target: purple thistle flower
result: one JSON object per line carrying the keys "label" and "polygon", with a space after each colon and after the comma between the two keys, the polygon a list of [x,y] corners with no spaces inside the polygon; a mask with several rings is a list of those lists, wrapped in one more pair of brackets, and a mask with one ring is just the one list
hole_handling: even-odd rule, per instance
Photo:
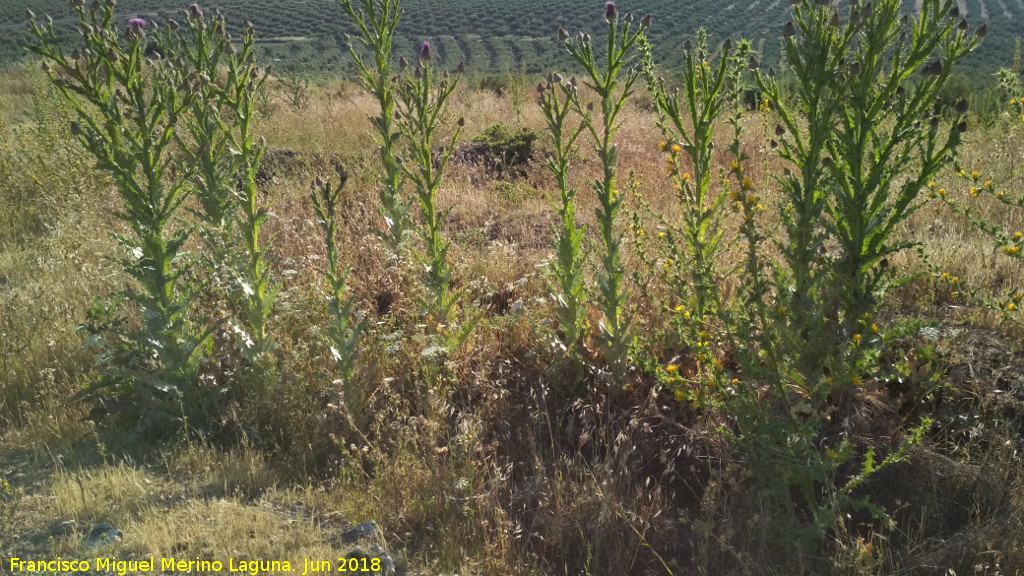
{"label": "purple thistle flower", "polygon": [[614,20],[618,17],[617,9],[614,2],[608,1],[605,5],[605,17],[606,21],[610,22]]}
{"label": "purple thistle flower", "polygon": [[189,5],[188,10],[191,17],[196,19],[200,19],[203,17],[203,13],[198,4],[193,3]]}
{"label": "purple thistle flower", "polygon": [[140,30],[145,28],[147,23],[145,19],[139,18],[133,18],[128,21],[129,26]]}
{"label": "purple thistle flower", "polygon": [[421,49],[420,56],[420,60],[424,62],[431,60],[431,51],[429,42],[424,42]]}

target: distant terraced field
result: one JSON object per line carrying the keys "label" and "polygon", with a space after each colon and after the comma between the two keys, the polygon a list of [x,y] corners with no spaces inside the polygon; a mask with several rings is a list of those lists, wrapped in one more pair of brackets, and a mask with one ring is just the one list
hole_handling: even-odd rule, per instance
{"label": "distant terraced field", "polygon": [[[492,0],[407,0],[397,48],[403,53],[411,53],[423,39],[435,42],[441,59],[450,64],[465,60],[470,71],[481,74],[519,70],[537,74],[566,64],[563,53],[553,36],[558,24],[570,30],[594,30],[602,28],[602,3],[570,0],[520,0],[506,3]],[[228,17],[229,25],[237,26],[244,16],[253,21],[263,42],[264,57],[299,69],[338,72],[348,69],[340,41],[341,35],[350,31],[336,0],[219,0],[203,8],[220,8]],[[651,36],[660,62],[669,67],[680,66],[680,40],[703,26],[715,42],[728,36],[753,38],[768,63],[778,58],[778,32],[789,17],[790,4],[782,0],[692,0],[684,7],[676,0],[639,0],[620,3],[620,9],[655,15]],[[963,69],[972,75],[989,74],[999,67],[1010,65],[1016,39],[1024,34],[1024,0],[957,0],[960,9],[974,25],[989,22],[989,36]],[[16,42],[26,40],[25,15],[26,6],[39,14],[50,13],[70,38],[70,11],[65,0],[0,0],[0,62],[11,62],[24,55]],[[178,4],[152,0],[121,0],[118,5],[125,18],[136,16],[164,18],[178,11]],[[918,11],[923,0],[903,0],[906,11]],[[840,2],[844,10],[849,6],[846,0]]]}

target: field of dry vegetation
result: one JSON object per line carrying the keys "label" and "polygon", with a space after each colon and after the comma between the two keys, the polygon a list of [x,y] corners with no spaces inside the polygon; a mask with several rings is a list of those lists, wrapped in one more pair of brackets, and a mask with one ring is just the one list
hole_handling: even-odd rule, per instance
{"label": "field of dry vegetation", "polygon": [[[300,568],[304,558],[333,560],[372,544],[341,537],[354,525],[373,519],[380,529],[370,540],[394,559],[398,574],[668,574],[1015,575],[1024,573],[1024,357],[1015,296],[1024,281],[1012,234],[1024,229],[1024,210],[999,203],[993,194],[1024,195],[1024,125],[1015,106],[988,129],[971,119],[958,154],[920,194],[933,198],[896,228],[894,238],[918,244],[885,260],[906,277],[890,289],[873,322],[875,332],[902,331],[880,348],[876,364],[890,368],[855,375],[856,393],[828,396],[815,448],[835,468],[813,468],[810,488],[825,505],[812,510],[796,479],[781,496],[757,478],[764,471],[735,448],[743,431],[725,390],[713,391],[698,353],[674,330],[683,305],[658,269],[648,268],[634,248],[637,238],[659,235],[656,224],[640,234],[625,215],[644,214],[640,198],[668,221],[684,217],[659,131],[657,105],[642,87],[624,107],[616,139],[623,206],[623,257],[634,333],[645,357],[617,376],[599,352],[597,329],[583,336],[575,358],[562,352],[550,277],[559,192],[544,160],[553,147],[532,90],[524,100],[463,84],[452,94],[438,137],[447,142],[464,118],[461,146],[446,169],[436,205],[451,209],[442,231],[451,242],[452,289],[463,289],[461,312],[479,321],[459,346],[437,347],[438,328],[420,313],[422,263],[390,254],[377,235],[380,160],[370,120],[380,105],[356,83],[321,78],[298,107],[273,76],[253,132],[267,141],[257,176],[258,202],[270,211],[262,231],[271,275],[281,283],[267,331],[274,338],[272,377],[258,377],[227,322],[212,334],[213,354],[198,372],[201,407],[87,389],[109,369],[111,350],[96,342],[111,296],[132,285],[118,260],[125,248],[110,233],[126,233],[121,196],[69,128],[74,113],[36,64],[0,72],[0,558],[96,557],[83,543],[93,527],[107,521],[124,535],[103,552],[120,558],[287,559]],[[336,181],[339,165],[349,176],[337,209],[337,250],[356,318],[366,318],[353,374],[341,383],[327,343],[327,251],[309,192],[315,179]],[[783,175],[791,166],[776,153],[779,118],[769,105],[741,116],[745,184],[760,206],[765,258],[781,259]],[[578,189],[577,213],[593,246],[599,245],[599,200],[588,182],[603,171],[589,144],[573,155],[570,185]],[[486,161],[497,153],[472,141],[497,124],[537,135],[528,160],[515,167]],[[726,211],[719,270],[744,267],[747,241],[740,233],[743,211]],[[217,284],[198,281],[197,318],[234,317],[239,303],[218,308]],[[764,386],[765,411],[801,421],[804,391],[786,391],[793,404],[774,401]],[[712,166],[729,168],[732,127],[722,118],[713,142]],[[743,276],[715,276],[726,301],[744,298]],[[737,385],[745,377],[739,362],[723,351],[716,369]],[[1010,235],[999,241],[950,208],[944,200]],[[190,197],[176,227],[200,227],[199,203]],[[602,314],[594,302],[585,311],[587,326],[599,326]],[[183,250],[204,255],[203,237],[194,233]],[[865,474],[865,457],[877,464],[892,453],[903,457]],[[860,475],[845,499],[826,500]],[[122,321],[139,326],[141,316],[129,307]],[[853,456],[841,457],[839,437],[849,440]],[[836,504],[865,498],[873,507]],[[789,511],[779,511],[778,498],[791,499]],[[821,254],[842,250],[827,240]],[[818,526],[818,539],[798,531]]]}

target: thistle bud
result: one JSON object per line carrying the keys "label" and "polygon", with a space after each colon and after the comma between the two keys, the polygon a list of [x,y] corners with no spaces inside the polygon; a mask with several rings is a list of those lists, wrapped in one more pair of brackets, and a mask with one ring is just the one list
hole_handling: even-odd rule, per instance
{"label": "thistle bud", "polygon": [[114,8],[116,5],[116,0],[105,0],[104,5],[109,8]]}
{"label": "thistle bud", "polygon": [[850,76],[855,76],[860,74],[861,68],[861,64],[858,60],[849,64],[849,72]]}
{"label": "thistle bud", "polygon": [[427,62],[431,60],[431,50],[429,42],[424,42],[421,48],[420,55],[420,62]]}
{"label": "thistle bud", "polygon": [[456,68],[456,73],[459,74],[464,74],[466,69],[466,66],[465,61],[460,61]]}
{"label": "thistle bud", "polygon": [[34,13],[31,9],[27,9],[26,12],[27,19],[30,21],[35,21],[36,17]]}
{"label": "thistle bud", "polygon": [[731,38],[727,38],[723,43],[722,48],[723,51],[730,51],[732,48],[732,42]]}
{"label": "thistle bud", "polygon": [[583,33],[582,36],[582,41],[586,44],[590,44],[591,42],[591,36],[587,33]]}
{"label": "thistle bud", "polygon": [[614,2],[608,1],[605,5],[605,17],[606,21],[610,23],[616,19],[617,19],[618,15],[617,9]]}
{"label": "thistle bud", "polygon": [[551,78],[552,83],[556,84],[560,84],[564,81],[561,75],[557,73],[552,73]]}
{"label": "thistle bud", "polygon": [[958,124],[957,124],[955,128],[956,132],[961,133],[961,134],[967,132],[968,128],[967,121],[963,121]]}
{"label": "thistle bud", "polygon": [[624,23],[629,24],[631,24],[634,18],[632,12],[627,12],[624,17],[623,19]]}
{"label": "thistle bud", "polygon": [[557,33],[557,37],[559,41],[564,42],[568,40],[569,36],[567,32],[563,27],[559,26]]}
{"label": "thistle bud", "polygon": [[979,38],[984,38],[987,34],[987,23],[983,23],[975,29],[975,36]]}
{"label": "thistle bud", "polygon": [[423,76],[423,70],[421,66],[417,65],[414,72],[414,78],[418,80],[422,78]]}
{"label": "thistle bud", "polygon": [[88,35],[92,34],[94,30],[92,26],[91,25],[87,23],[83,23],[80,28],[82,34],[84,35]]}
{"label": "thistle bud", "polygon": [[789,38],[793,37],[796,33],[796,29],[794,24],[792,21],[788,21],[783,28],[783,35],[785,38]]}
{"label": "thistle bud", "polygon": [[314,181],[314,187],[319,188],[323,188],[326,184],[326,183],[322,177],[319,176],[318,175]]}
{"label": "thistle bud", "polygon": [[776,72],[774,68],[775,67],[769,67],[768,72],[768,76],[769,78],[773,78],[776,76]]}
{"label": "thistle bud", "polygon": [[943,70],[943,66],[941,61],[937,60],[925,66],[922,71],[924,75],[932,75],[937,76],[942,74]]}
{"label": "thistle bud", "polygon": [[966,31],[969,27],[966,18],[962,18],[959,22],[957,26],[958,30],[962,31]]}
{"label": "thistle bud", "polygon": [[168,18],[167,21],[167,25],[171,30],[175,31],[179,30],[180,26],[178,22],[174,19]]}
{"label": "thistle bud", "polygon": [[110,49],[107,54],[107,60],[111,63],[116,63],[119,59],[119,55],[116,50]]}
{"label": "thistle bud", "polygon": [[465,126],[465,119],[464,117],[460,117],[457,122],[457,124],[460,128]]}
{"label": "thistle bud", "polygon": [[236,54],[236,50],[231,42],[230,41],[226,43],[224,48],[224,52],[230,56]]}
{"label": "thistle bud", "polygon": [[650,14],[646,14],[641,21],[641,27],[642,29],[646,29],[650,27],[652,19],[652,15]]}
{"label": "thistle bud", "polygon": [[750,70],[754,70],[758,69],[760,65],[756,58],[757,57],[751,56],[748,63]]}
{"label": "thistle bud", "polygon": [[960,99],[954,106],[955,111],[960,114],[966,114],[969,108],[969,105],[966,99]]}
{"label": "thistle bud", "polygon": [[684,43],[684,51],[688,51],[686,52],[692,51],[693,47],[692,43],[690,39],[687,39]]}
{"label": "thistle bud", "polygon": [[781,124],[777,124],[775,128],[775,133],[778,137],[782,137],[786,132],[786,130]]}
{"label": "thistle bud", "polygon": [[866,20],[871,18],[873,14],[873,5],[871,2],[867,2],[864,6],[862,10],[862,17]]}
{"label": "thistle bud", "polygon": [[70,131],[72,135],[77,137],[82,134],[81,125],[76,121],[71,121],[70,126]]}
{"label": "thistle bud", "polygon": [[201,9],[197,4],[194,3],[189,5],[188,10],[188,15],[193,19],[201,21],[203,18],[203,13]]}
{"label": "thistle bud", "polygon": [[399,58],[399,65],[400,69],[404,71],[408,68],[409,64],[408,60],[403,56]]}
{"label": "thistle bud", "polygon": [[44,61],[41,65],[41,69],[45,72],[49,72],[50,71],[50,67],[48,63]]}
{"label": "thistle bud", "polygon": [[84,0],[71,0],[70,4],[73,9],[76,9],[84,7]]}
{"label": "thistle bud", "polygon": [[951,18],[958,18],[960,15],[960,11],[958,6],[953,6],[950,11],[949,13]]}

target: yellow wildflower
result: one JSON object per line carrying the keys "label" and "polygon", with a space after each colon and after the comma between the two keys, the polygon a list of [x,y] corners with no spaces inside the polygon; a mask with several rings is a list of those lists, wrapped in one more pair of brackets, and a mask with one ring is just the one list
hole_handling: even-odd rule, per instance
{"label": "yellow wildflower", "polygon": [[671,374],[675,374],[678,370],[678,369],[677,365],[673,364],[668,364],[665,369],[667,373]]}

